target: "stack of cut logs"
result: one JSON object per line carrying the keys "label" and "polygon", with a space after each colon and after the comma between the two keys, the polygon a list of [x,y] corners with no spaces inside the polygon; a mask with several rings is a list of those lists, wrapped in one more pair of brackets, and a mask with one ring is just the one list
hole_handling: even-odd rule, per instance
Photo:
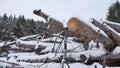
{"label": "stack of cut logs", "polygon": [[[92,40],[103,44],[106,49],[111,52],[112,51],[113,51],[115,47],[119,45],[120,41],[120,36],[118,35],[114,32],[105,26],[104,24],[106,24],[114,29],[118,32],[120,32],[120,25],[117,25],[111,24],[107,22],[106,21],[101,24],[101,23],[94,19],[93,18],[92,24],[104,31],[107,35],[109,37],[107,37],[99,32],[97,32],[89,26],[84,22],[77,18],[73,17],[68,21],[67,25],[68,33],[70,36],[81,36],[85,38],[85,40]],[[48,22],[49,26],[50,24],[50,29],[48,29],[48,32],[53,33],[57,33],[63,30],[64,30],[64,28],[61,22],[58,21],[52,18],[50,18]],[[37,15],[42,17],[47,21],[49,17],[48,15],[44,13],[40,10],[39,11],[35,10],[32,12]],[[51,30],[54,29],[58,31]]]}
{"label": "stack of cut logs", "polygon": [[[104,35],[99,32],[97,32],[89,26],[84,22],[77,18],[73,17],[68,21],[67,26],[68,31],[67,32],[67,36],[81,37],[85,37],[84,38],[83,40],[87,40],[88,41],[92,40],[96,42],[101,43],[105,46],[104,47],[108,53],[109,55],[109,57],[107,54],[106,59],[106,60],[110,61],[108,63],[106,62],[107,65],[112,65],[110,66],[114,65],[112,66],[116,65],[120,65],[120,57],[118,57],[116,58],[115,56],[111,55],[110,54],[116,47],[120,45],[120,36],[118,35],[113,31],[106,26],[108,26],[112,28],[117,32],[120,33],[120,25],[112,24],[106,21],[103,21],[102,23],[94,19],[92,20],[92,24],[99,28],[105,32],[107,36]],[[33,13],[39,16],[44,18],[47,21],[49,22],[47,23],[51,25],[50,28],[49,30],[48,28],[48,32],[53,33],[57,33],[63,30],[64,30],[64,28],[61,22],[58,21],[53,18],[50,18],[49,21],[48,21],[49,16],[41,11],[42,10],[34,10]],[[92,59],[96,57],[92,57],[90,57],[88,62],[95,61],[99,59],[100,62],[101,60],[102,57],[97,57],[96,58],[97,59]],[[50,30],[53,29],[57,30],[58,31]]]}

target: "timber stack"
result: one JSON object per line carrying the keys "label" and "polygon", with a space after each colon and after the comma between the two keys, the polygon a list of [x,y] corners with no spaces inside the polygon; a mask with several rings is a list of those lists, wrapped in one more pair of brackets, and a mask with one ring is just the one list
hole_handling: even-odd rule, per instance
{"label": "timber stack", "polygon": [[[67,34],[71,36],[73,36],[77,38],[83,38],[82,41],[84,40],[85,42],[84,41],[85,45],[85,50],[89,49],[88,48],[88,43],[92,40],[99,43],[103,44],[104,48],[105,48],[107,53],[106,54],[106,59],[104,60],[108,61],[105,63],[110,66],[114,65],[113,66],[117,65],[120,66],[120,61],[117,60],[120,60],[120,57],[112,56],[114,55],[109,55],[116,47],[120,45],[120,36],[118,35],[113,31],[109,28],[106,26],[109,26],[115,30],[116,32],[120,33],[120,29],[119,27],[120,25],[116,25],[112,24],[109,23],[104,21],[103,23],[102,21],[102,23],[94,19],[93,19],[91,23],[102,30],[107,36],[104,35],[99,32],[97,32],[91,27],[86,24],[86,23],[79,19],[75,17],[72,17],[67,23]],[[50,26],[48,30],[48,32],[53,33],[58,33],[64,30],[64,28],[62,22],[60,22],[53,18],[49,18],[49,16],[41,11],[42,10],[34,10],[33,13],[39,16],[44,18],[47,22],[48,20],[48,23]],[[101,57],[90,57],[88,63],[93,63],[93,61],[99,62],[104,61],[100,59],[104,56],[99,56]],[[113,64],[114,63],[115,63],[117,64]],[[96,59],[93,59],[94,58]]]}

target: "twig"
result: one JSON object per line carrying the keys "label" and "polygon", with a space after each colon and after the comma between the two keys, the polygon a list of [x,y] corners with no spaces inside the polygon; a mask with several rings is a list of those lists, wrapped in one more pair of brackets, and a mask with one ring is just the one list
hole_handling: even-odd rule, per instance
{"label": "twig", "polygon": [[55,56],[52,58],[54,59],[58,53],[60,49],[61,45],[63,41],[63,38],[62,40],[58,46],[55,52]]}
{"label": "twig", "polygon": [[56,43],[57,40],[63,32],[64,31],[61,31],[57,38],[55,40],[54,47],[53,45],[52,52],[54,52],[54,50]]}
{"label": "twig", "polygon": [[66,59],[67,55],[67,39],[66,28],[64,31],[64,49],[65,51],[63,57],[62,64],[62,68],[64,68],[64,63],[67,64],[68,68],[70,68],[69,64],[67,63],[65,59]]}

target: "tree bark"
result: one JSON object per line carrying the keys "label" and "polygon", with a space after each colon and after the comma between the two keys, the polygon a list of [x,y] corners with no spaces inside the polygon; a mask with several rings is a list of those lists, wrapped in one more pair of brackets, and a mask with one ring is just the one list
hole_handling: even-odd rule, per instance
{"label": "tree bark", "polygon": [[108,36],[110,38],[111,38],[116,45],[112,46],[114,49],[118,44],[119,46],[120,40],[120,36],[119,36],[114,32],[102,24],[100,24],[97,20],[93,19],[92,25],[93,24],[97,27],[98,27],[104,31]]}
{"label": "tree bark", "polygon": [[[89,64],[94,64],[92,63],[97,62],[103,65],[112,66],[120,66],[120,55],[109,55],[96,57],[90,56],[88,59],[85,55],[81,55],[80,58],[82,63]],[[104,63],[102,62],[105,61]],[[106,58],[103,58],[104,57]]]}
{"label": "tree bark", "polygon": [[57,33],[62,31],[64,28],[62,23],[53,18],[49,18],[49,16],[41,11],[42,10],[34,10],[33,13],[45,19],[48,23],[49,26],[50,24],[49,30],[48,28],[48,32],[54,34],[52,33]]}
{"label": "tree bark", "polygon": [[[93,40],[97,42],[102,43],[107,50],[112,51],[114,48],[113,48],[114,44],[113,44],[113,41],[111,39],[99,33],[99,36],[98,36],[98,33],[97,32],[95,32],[95,30],[93,30],[91,27],[84,23],[84,22],[74,17],[72,18],[68,22],[67,25],[68,26],[68,30],[75,32],[75,33],[80,35],[86,38],[86,39],[88,39],[88,40]],[[99,37],[100,36],[100,37]]]}
{"label": "tree bark", "polygon": [[[33,50],[36,46],[37,45],[32,45],[19,42],[16,44],[18,47],[29,48],[33,48]],[[45,49],[47,47],[40,45],[39,44],[37,48]]]}
{"label": "tree bark", "polygon": [[41,9],[39,10],[34,10],[33,13],[37,15],[42,17],[47,21],[49,16],[41,11]]}
{"label": "tree bark", "polygon": [[120,25],[110,23],[106,21],[103,22],[105,23],[116,31],[120,33]]}
{"label": "tree bark", "polygon": [[48,23],[50,26],[48,29],[48,30],[51,34],[56,33],[60,33],[63,29],[64,31],[64,28],[62,23],[52,18],[50,18]]}

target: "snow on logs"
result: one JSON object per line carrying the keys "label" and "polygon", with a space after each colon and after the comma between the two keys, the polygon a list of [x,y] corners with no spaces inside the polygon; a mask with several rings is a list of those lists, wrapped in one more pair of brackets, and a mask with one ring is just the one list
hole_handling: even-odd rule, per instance
{"label": "snow on logs", "polygon": [[[74,17],[72,18],[68,21],[67,26],[68,30],[71,31],[75,32],[75,33],[80,35],[86,38],[86,39],[93,40],[97,42],[102,43],[104,46],[108,51],[112,51],[114,49],[114,45],[115,45],[111,39],[105,36],[100,33],[99,34],[89,26],[82,21]],[[99,36],[98,37],[98,35],[99,35]]]}
{"label": "snow on logs", "polygon": [[[57,33],[63,31],[61,30],[65,30],[64,29],[62,22],[59,21],[51,17],[48,17],[50,16],[40,10],[34,10],[33,12],[34,14],[43,18],[48,22],[49,26],[48,30],[46,30],[50,33]],[[68,31],[67,32],[67,36],[72,36],[81,37],[79,35],[72,33],[74,32]]]}
{"label": "snow on logs", "polygon": [[[98,62],[103,65],[104,64],[108,66],[120,66],[120,62],[119,64],[120,60],[120,55],[111,55],[101,56],[97,57],[91,56],[88,58],[84,55],[82,55],[81,54],[80,59],[83,59],[80,61],[86,64],[91,64],[95,62]],[[105,62],[104,63],[104,61],[105,61]]]}
{"label": "snow on logs", "polygon": [[34,10],[33,12],[34,14],[39,16],[45,19],[47,22],[49,26],[48,32],[51,33],[57,33],[62,31],[63,29],[63,24],[59,21],[58,21],[55,19],[51,17],[48,17],[50,16],[46,14],[40,10]]}
{"label": "snow on logs", "polygon": [[[120,36],[108,27],[103,24],[105,23],[102,24],[96,20],[94,18],[92,24],[93,24],[97,27],[98,27],[105,32],[108,36],[113,42],[111,42],[116,44],[112,45],[111,46],[114,50],[115,47],[119,45],[120,41]],[[110,46],[109,46],[109,47],[110,47]]]}
{"label": "snow on logs", "polygon": [[108,21],[105,21],[103,22],[112,28],[119,33],[120,33],[120,24],[116,23],[112,23]]}
{"label": "snow on logs", "polygon": [[[104,36],[103,34],[99,33],[94,30],[89,26],[82,21],[74,17],[70,19],[67,24],[68,30],[69,31],[71,32],[68,32],[68,36],[69,34],[71,35],[79,37],[80,36],[81,38],[81,36],[85,37],[85,39],[89,41],[89,40],[93,40],[97,42],[102,43],[107,50],[110,51],[114,50],[114,49],[117,45],[115,44],[119,44],[120,40],[119,37],[120,39],[120,37],[115,34],[114,32],[108,31],[109,30],[107,27],[107,30],[105,26],[100,24],[96,21],[94,19],[93,24],[98,27],[99,26],[100,26],[99,28],[103,30],[108,36],[109,37]],[[50,26],[48,30],[48,32],[52,33],[61,32],[63,30],[64,30],[63,24],[60,22],[53,18],[49,18],[49,16],[41,11],[42,10],[34,10],[33,13],[43,18],[47,21]],[[75,33],[72,33],[73,32]]]}

